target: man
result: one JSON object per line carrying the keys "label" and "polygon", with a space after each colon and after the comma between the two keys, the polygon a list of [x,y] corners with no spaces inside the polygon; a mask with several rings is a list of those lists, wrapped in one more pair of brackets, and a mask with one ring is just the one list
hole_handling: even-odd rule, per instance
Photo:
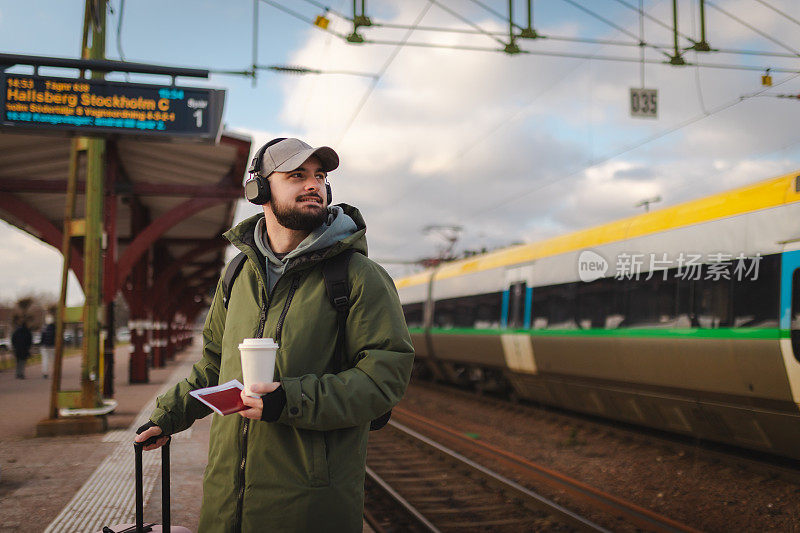
{"label": "man", "polygon": [[[370,421],[384,414],[401,399],[410,376],[414,352],[394,284],[384,270],[366,257],[365,223],[358,210],[345,204],[331,206],[327,173],[338,167],[338,156],[330,147],[313,148],[297,139],[275,139],[260,149],[251,165],[251,178],[245,187],[248,200],[263,204],[263,213],[249,218],[224,235],[248,257],[231,288],[227,309],[223,301],[223,282],[219,282],[203,331],[203,358],[195,364],[189,377],[157,400],[157,407],[135,440],[159,439],[144,449],[153,449],[167,442],[166,436],[183,430],[212,411],[189,396],[188,391],[242,378],[238,344],[246,337],[272,337],[279,343],[274,382],[251,386],[262,398],[241,397],[249,408],[234,415],[213,417],[200,523],[201,532],[314,531],[361,531],[366,450]],[[348,268],[349,302],[343,355],[346,362],[337,373],[337,313],[327,296],[321,267],[326,260],[353,249]]]}
{"label": "man", "polygon": [[25,375],[25,365],[27,360],[30,356],[30,351],[32,344],[32,335],[30,330],[27,325],[27,318],[23,317],[16,317],[15,324],[16,328],[12,334],[11,341],[16,361],[16,379],[24,379]]}

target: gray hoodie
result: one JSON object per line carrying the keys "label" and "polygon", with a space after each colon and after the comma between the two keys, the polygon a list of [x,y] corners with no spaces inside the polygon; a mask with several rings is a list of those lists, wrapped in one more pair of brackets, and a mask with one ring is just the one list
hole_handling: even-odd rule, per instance
{"label": "gray hoodie", "polygon": [[341,207],[336,205],[328,207],[329,214],[327,221],[314,230],[293,250],[285,255],[282,260],[277,258],[269,246],[266,236],[264,218],[259,219],[255,227],[254,233],[255,243],[259,250],[266,257],[266,267],[268,290],[270,294],[278,279],[283,275],[288,260],[313,251],[329,247],[352,234],[358,229],[356,223],[345,213]]}

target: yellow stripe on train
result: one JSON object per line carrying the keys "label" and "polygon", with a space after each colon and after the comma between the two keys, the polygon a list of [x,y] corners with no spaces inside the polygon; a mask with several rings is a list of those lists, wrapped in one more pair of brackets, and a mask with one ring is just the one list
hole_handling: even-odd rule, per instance
{"label": "yellow stripe on train", "polygon": [[[687,202],[652,212],[636,215],[584,230],[534,243],[519,245],[442,265],[435,275],[438,280],[524,262],[655,233],[729,217],[800,201],[800,194],[797,190],[800,179],[798,171],[762,181],[718,194]],[[395,280],[397,289],[427,283],[430,278],[430,270]]]}

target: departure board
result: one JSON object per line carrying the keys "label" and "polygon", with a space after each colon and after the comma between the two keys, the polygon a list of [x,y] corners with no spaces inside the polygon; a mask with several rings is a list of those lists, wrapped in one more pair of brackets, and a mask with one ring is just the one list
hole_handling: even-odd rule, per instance
{"label": "departure board", "polygon": [[101,80],[74,79],[0,73],[0,128],[31,130],[59,130],[87,134],[95,133],[102,134],[115,133],[214,142],[218,139],[226,91],[217,89],[112,82]]}

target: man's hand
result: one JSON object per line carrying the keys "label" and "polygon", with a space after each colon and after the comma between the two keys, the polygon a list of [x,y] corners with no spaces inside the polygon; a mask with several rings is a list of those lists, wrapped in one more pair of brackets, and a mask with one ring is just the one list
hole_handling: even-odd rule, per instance
{"label": "man's hand", "polygon": [[[150,438],[162,434],[162,429],[155,425],[138,434],[135,438],[135,442],[143,442]],[[167,443],[171,437],[168,436],[157,439],[155,443],[143,447],[143,450],[147,451],[157,449]]]}
{"label": "man's hand", "polygon": [[[254,398],[246,395],[244,389],[241,393],[241,397],[244,404],[250,408],[239,412],[241,416],[252,419],[260,420],[262,416],[263,406],[263,400],[260,398]],[[275,391],[281,384],[280,382],[262,383],[255,383],[250,386],[250,390],[255,394],[264,395]]]}

